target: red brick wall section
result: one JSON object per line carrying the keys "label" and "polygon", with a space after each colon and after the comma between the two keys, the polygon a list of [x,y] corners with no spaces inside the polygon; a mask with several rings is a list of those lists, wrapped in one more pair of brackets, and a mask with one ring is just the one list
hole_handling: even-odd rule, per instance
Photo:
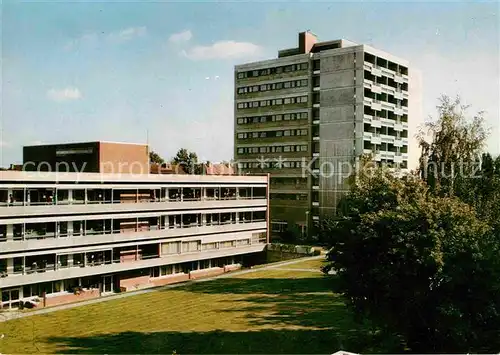
{"label": "red brick wall section", "polygon": [[121,279],[120,282],[119,286],[125,288],[127,292],[128,291],[144,288],[149,286],[149,281],[150,277],[148,275],[142,276],[131,278],[125,279]]}
{"label": "red brick wall section", "polygon": [[191,271],[189,274],[189,278],[195,280],[193,279],[197,279],[205,277],[209,277],[219,275],[224,273],[224,268],[215,267],[217,268],[212,268],[200,270]]}
{"label": "red brick wall section", "polygon": [[175,274],[159,278],[151,279],[150,282],[153,286],[161,286],[171,284],[188,281],[189,279],[189,274],[179,273],[180,274]]}
{"label": "red brick wall section", "polygon": [[237,270],[241,269],[241,265],[239,264],[234,264],[232,265],[228,265],[224,266],[224,272],[228,272]]}
{"label": "red brick wall section", "polygon": [[[79,294],[69,293],[59,296],[47,297],[45,303],[45,307],[47,307],[64,304],[76,302],[91,299],[100,297],[100,291],[97,289],[93,289],[91,290],[84,290]],[[38,307],[43,307],[43,300],[41,301]]]}
{"label": "red brick wall section", "polygon": [[149,164],[148,147],[147,145],[104,142],[99,142],[99,169],[101,173],[141,174],[149,174],[150,168]]}

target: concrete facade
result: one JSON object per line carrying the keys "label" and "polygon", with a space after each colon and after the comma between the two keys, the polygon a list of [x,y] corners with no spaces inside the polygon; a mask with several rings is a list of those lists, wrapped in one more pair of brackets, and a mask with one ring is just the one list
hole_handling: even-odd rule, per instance
{"label": "concrete facade", "polygon": [[322,215],[336,213],[336,206],[348,188],[347,179],[354,170],[361,154],[372,154],[376,161],[404,171],[414,167],[414,156],[418,155],[413,136],[417,122],[421,122],[421,86],[415,75],[409,75],[409,62],[371,47],[344,40],[319,42],[313,33],[299,33],[298,47],[278,51],[278,58],[235,66],[235,157],[240,171],[248,173],[271,173],[270,207],[272,230],[277,233],[283,232],[291,224],[297,225],[305,233]]}
{"label": "concrete facade", "polygon": [[[244,257],[263,251],[268,241],[268,176],[207,176],[193,175],[65,173],[14,171],[0,171],[0,293],[2,297],[0,308],[15,308],[27,301],[38,299],[40,307],[98,297],[102,294],[163,285],[223,273],[240,268]],[[113,161],[122,159],[114,156]]]}

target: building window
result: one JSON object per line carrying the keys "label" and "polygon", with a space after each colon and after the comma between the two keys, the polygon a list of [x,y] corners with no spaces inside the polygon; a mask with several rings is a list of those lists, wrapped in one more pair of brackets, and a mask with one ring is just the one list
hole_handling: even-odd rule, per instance
{"label": "building window", "polygon": [[238,79],[242,79],[246,77],[246,72],[239,72],[238,75]]}
{"label": "building window", "polygon": [[284,104],[290,104],[291,102],[291,98],[285,98],[284,100]]}
{"label": "building window", "polygon": [[300,97],[300,102],[303,103],[307,103],[308,99],[308,98],[307,96],[304,96]]}
{"label": "building window", "polygon": [[307,70],[308,68],[308,63],[301,63],[300,65],[300,69],[303,70]]}

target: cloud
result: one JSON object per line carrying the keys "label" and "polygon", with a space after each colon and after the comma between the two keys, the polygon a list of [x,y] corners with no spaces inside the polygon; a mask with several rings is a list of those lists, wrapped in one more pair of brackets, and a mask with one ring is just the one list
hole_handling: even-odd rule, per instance
{"label": "cloud", "polygon": [[108,35],[108,39],[114,41],[118,41],[123,42],[131,40],[146,35],[147,31],[146,26],[141,26],[143,27],[132,27],[115,32],[111,33]]}
{"label": "cloud", "polygon": [[82,98],[82,94],[78,88],[70,87],[69,87],[62,89],[58,90],[54,89],[51,89],[47,91],[47,97],[51,100],[58,102],[68,101],[73,100],[77,100],[81,98]]}
{"label": "cloud", "polygon": [[182,55],[183,55],[192,60],[230,59],[255,56],[262,52],[262,48],[255,44],[248,42],[224,41],[219,41],[209,46],[194,46],[186,51],[182,51]]}
{"label": "cloud", "polygon": [[190,40],[192,37],[192,32],[189,30],[184,30],[184,31],[177,33],[172,34],[169,38],[169,42],[174,43],[186,42]]}
{"label": "cloud", "polygon": [[114,32],[112,32],[106,35],[103,32],[99,34],[94,32],[90,32],[86,33],[79,37],[68,42],[67,43],[64,48],[66,50],[71,50],[77,47],[84,45],[95,45],[101,43],[105,41],[118,43],[125,42],[141,37],[147,34],[147,28],[144,26],[139,26],[137,27],[131,27]]}

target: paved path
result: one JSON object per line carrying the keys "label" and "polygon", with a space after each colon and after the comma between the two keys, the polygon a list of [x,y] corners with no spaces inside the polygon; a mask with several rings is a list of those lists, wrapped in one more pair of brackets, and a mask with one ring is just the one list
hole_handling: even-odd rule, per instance
{"label": "paved path", "polygon": [[258,272],[264,270],[275,269],[282,270],[305,271],[319,271],[314,269],[303,269],[281,268],[285,266],[298,263],[305,261],[325,258],[324,255],[296,259],[289,261],[275,263],[260,267],[232,272],[218,276],[202,279],[194,280],[182,283],[168,285],[123,293],[107,296],[80,302],[51,307],[33,311],[23,312],[10,311],[0,313],[0,323],[6,321],[14,319],[49,313],[61,310],[74,308],[97,303],[144,294],[184,286],[190,283],[205,282],[221,278],[233,277],[244,274]]}

